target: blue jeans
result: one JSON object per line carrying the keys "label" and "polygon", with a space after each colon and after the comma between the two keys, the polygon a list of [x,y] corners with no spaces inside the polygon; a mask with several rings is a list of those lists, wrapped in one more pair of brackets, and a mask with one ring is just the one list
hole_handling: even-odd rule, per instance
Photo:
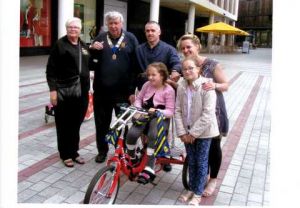
{"label": "blue jeans", "polygon": [[185,144],[187,154],[189,173],[189,186],[191,191],[198,195],[202,195],[206,182],[207,178],[208,164],[208,160],[209,150],[212,138],[208,138],[204,139],[202,138],[200,139],[196,139],[194,143],[192,144]]}

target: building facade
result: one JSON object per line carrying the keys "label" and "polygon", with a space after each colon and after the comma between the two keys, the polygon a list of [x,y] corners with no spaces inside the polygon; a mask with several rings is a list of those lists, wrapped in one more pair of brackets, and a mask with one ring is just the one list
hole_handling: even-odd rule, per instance
{"label": "building facade", "polygon": [[[106,30],[103,16],[107,11],[116,10],[122,13],[125,19],[124,26],[125,29],[134,33],[140,42],[145,41],[144,30],[145,23],[150,20],[158,21],[162,29],[162,40],[163,40],[175,46],[178,38],[185,33],[194,33],[195,29],[199,27],[219,21],[225,22],[234,26],[238,16],[238,10],[239,0],[20,0],[20,56],[48,54],[51,48],[58,38],[65,34],[65,21],[72,16],[76,16],[82,19],[83,25],[81,37],[85,42],[90,43],[94,37],[101,31]],[[210,46],[213,39],[213,35],[196,33],[200,38],[204,46]],[[233,44],[230,37],[226,38],[225,35],[219,37],[221,44],[226,45]]]}
{"label": "building facade", "polygon": [[273,8],[273,0],[240,0],[239,8],[239,12],[237,24],[238,27],[249,32],[252,35],[248,38],[252,44],[258,47],[272,47],[272,30]]}

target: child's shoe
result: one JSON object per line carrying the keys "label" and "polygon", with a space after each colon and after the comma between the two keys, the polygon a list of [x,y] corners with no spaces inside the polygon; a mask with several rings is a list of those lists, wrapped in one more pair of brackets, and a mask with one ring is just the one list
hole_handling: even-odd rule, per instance
{"label": "child's shoe", "polygon": [[195,193],[189,202],[188,205],[199,206],[201,201],[201,195],[197,195]]}
{"label": "child's shoe", "polygon": [[186,193],[180,195],[178,199],[181,203],[185,203],[189,201],[193,196],[194,193],[193,192],[188,190]]}
{"label": "child's shoe", "polygon": [[154,170],[150,169],[152,168],[146,167],[139,175],[137,181],[137,182],[145,185],[146,184],[150,182],[154,181],[154,180],[156,176],[154,172]]}

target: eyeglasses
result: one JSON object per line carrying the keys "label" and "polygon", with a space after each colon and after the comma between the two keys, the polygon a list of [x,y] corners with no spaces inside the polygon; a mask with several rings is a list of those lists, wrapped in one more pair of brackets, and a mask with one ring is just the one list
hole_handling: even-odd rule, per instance
{"label": "eyeglasses", "polygon": [[67,29],[80,29],[80,27],[76,26],[67,26]]}
{"label": "eyeglasses", "polygon": [[183,72],[192,71],[197,67],[190,67],[192,66],[182,69]]}

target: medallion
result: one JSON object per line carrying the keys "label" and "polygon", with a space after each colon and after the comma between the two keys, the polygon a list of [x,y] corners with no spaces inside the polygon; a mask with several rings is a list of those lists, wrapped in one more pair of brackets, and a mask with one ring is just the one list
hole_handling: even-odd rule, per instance
{"label": "medallion", "polygon": [[113,54],[112,56],[112,60],[116,60],[117,56],[116,54],[119,49],[120,51],[120,48],[119,48],[125,36],[125,35],[123,32],[122,34],[118,41],[116,45],[113,44],[111,39],[110,38],[108,32],[107,35],[107,41],[111,49]]}

